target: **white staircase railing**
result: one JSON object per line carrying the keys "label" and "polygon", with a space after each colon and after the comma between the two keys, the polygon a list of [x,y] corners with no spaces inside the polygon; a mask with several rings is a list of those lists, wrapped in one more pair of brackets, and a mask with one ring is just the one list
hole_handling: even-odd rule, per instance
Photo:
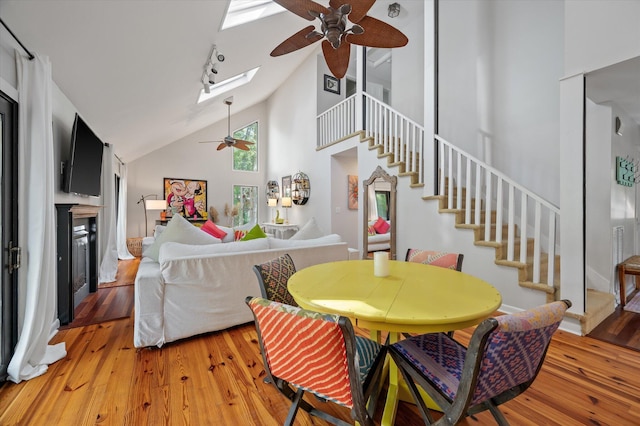
{"label": "white staircase railing", "polygon": [[[436,135],[435,140],[438,156],[436,163],[439,171],[438,194],[445,196],[445,209],[464,209],[463,224],[482,229],[481,240],[492,246],[506,246],[505,262],[522,264],[516,266],[533,265],[531,269],[527,268],[525,281],[553,286],[559,282],[559,265],[556,260],[559,249],[559,208],[518,184],[500,172]],[[317,149],[334,144],[361,131],[365,138],[373,138],[373,145],[382,146],[384,154],[393,154],[393,163],[404,163],[404,173],[416,173],[420,184],[424,184],[424,128],[370,95],[363,93],[364,111],[363,119],[359,120],[357,94],[346,99],[317,117],[318,134]]]}
{"label": "white staircase railing", "polygon": [[424,128],[418,124],[367,93],[363,93],[365,110],[364,129],[365,137],[373,138],[375,145],[383,145],[383,152],[393,154],[394,162],[404,162],[404,173],[416,173],[418,177],[417,183],[424,184],[424,175],[423,166],[424,158],[423,154],[424,146]]}
{"label": "white staircase railing", "polygon": [[356,132],[363,129],[358,128],[356,116],[356,99],[357,94],[354,94],[334,106],[317,117],[317,148],[322,148],[331,145]]}
{"label": "white staircase railing", "polygon": [[559,280],[559,265],[555,265],[559,246],[559,208],[518,184],[503,174],[436,135],[436,140],[439,156],[439,194],[445,196],[445,208],[458,209],[465,205],[464,225],[483,225],[483,240],[498,243],[505,241],[504,231],[506,230],[506,261],[533,264],[532,271],[528,271],[527,281],[552,286]]}

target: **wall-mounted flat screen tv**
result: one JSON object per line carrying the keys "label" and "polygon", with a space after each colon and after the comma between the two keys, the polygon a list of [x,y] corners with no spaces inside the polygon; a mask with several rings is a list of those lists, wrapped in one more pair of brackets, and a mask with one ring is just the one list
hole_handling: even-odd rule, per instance
{"label": "wall-mounted flat screen tv", "polygon": [[101,141],[76,112],[72,131],[70,155],[66,167],[66,176],[64,188],[65,192],[91,196],[100,196],[102,163],[104,145]]}

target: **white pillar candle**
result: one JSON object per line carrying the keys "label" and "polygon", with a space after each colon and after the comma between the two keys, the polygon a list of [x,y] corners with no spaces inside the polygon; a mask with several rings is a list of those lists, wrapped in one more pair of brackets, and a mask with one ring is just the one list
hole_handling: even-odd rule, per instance
{"label": "white pillar candle", "polygon": [[387,252],[374,252],[374,275],[378,277],[385,277],[389,275],[389,258]]}

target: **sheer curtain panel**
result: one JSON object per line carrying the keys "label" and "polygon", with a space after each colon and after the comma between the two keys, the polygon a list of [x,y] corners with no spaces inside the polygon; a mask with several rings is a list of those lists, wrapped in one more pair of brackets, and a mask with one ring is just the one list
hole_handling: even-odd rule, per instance
{"label": "sheer curtain panel", "polygon": [[54,198],[54,162],[52,124],[52,92],[51,65],[48,57],[36,54],[32,61],[16,52],[19,99],[19,210],[19,239],[27,254],[23,258],[23,266],[19,269],[18,312],[18,343],[8,367],[9,379],[16,383],[36,377],[46,372],[49,365],[66,356],[65,344],[48,345],[49,340],[57,331],[59,323],[56,317],[57,304],[56,265],[56,238]]}

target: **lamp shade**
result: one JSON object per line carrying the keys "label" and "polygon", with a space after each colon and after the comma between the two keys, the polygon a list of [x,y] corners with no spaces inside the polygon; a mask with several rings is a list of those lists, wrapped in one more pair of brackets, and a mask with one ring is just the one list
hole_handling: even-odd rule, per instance
{"label": "lamp shade", "polygon": [[165,210],[167,206],[166,201],[167,200],[145,200],[145,206],[146,210]]}
{"label": "lamp shade", "polygon": [[282,197],[281,203],[282,205],[282,207],[287,207],[287,208],[292,206],[292,201],[291,197]]}
{"label": "lamp shade", "polygon": [[277,199],[273,198],[269,198],[268,201],[268,206],[271,207],[276,207],[277,205]]}

